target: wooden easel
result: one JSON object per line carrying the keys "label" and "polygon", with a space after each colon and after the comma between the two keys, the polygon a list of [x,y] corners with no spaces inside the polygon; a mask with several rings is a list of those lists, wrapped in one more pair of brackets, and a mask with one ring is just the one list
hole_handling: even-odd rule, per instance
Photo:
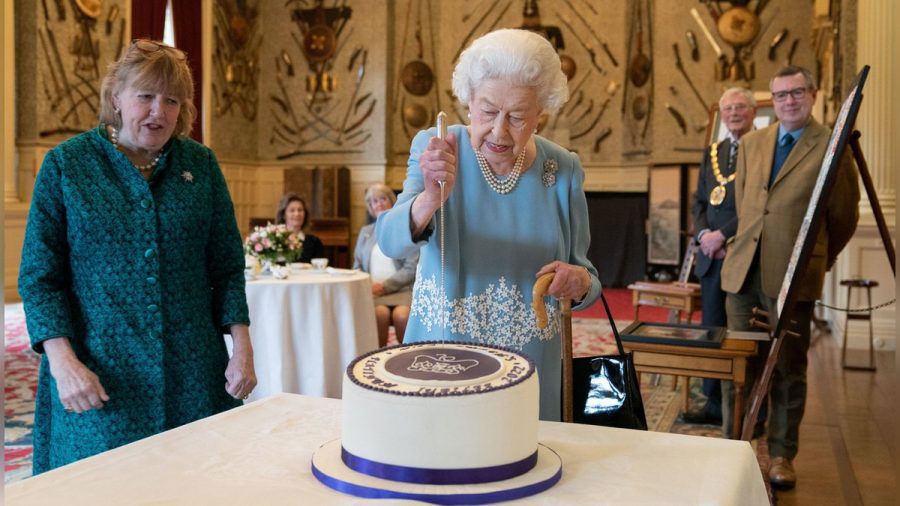
{"label": "wooden easel", "polygon": [[896,277],[895,262],[895,250],[873,182],[859,141],[861,134],[858,130],[854,130],[850,135],[849,142],[853,155],[856,164],[860,173],[876,222],[892,271]]}
{"label": "wooden easel", "polygon": [[[777,326],[771,320],[767,323],[754,319],[750,323],[769,332],[772,338],[769,353],[763,371],[754,384],[749,403],[749,408],[745,413],[742,428],[741,440],[751,441],[756,419],[763,403],[768,396],[772,374],[777,363],[783,339],[790,336],[796,337],[797,334],[782,327],[777,336],[773,334]],[[859,142],[861,135],[857,129],[850,134],[848,141],[867,194],[892,271],[896,277],[895,260],[895,252],[893,244],[868,167]],[[768,318],[768,314],[758,308],[753,308],[754,315],[761,316]],[[794,308],[786,306],[783,310],[789,317]]]}

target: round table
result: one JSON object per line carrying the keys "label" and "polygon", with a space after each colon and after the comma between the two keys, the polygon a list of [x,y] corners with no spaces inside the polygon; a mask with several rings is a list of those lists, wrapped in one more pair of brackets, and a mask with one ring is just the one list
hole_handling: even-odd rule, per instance
{"label": "round table", "polygon": [[258,384],[248,399],[252,401],[282,392],[295,393],[320,397],[340,398],[342,380],[345,369],[351,360],[378,347],[377,332],[370,276],[366,273],[341,269],[328,269],[327,271],[303,270],[282,280],[267,275],[247,282],[246,291],[251,323],[250,330],[254,356],[254,363]]}

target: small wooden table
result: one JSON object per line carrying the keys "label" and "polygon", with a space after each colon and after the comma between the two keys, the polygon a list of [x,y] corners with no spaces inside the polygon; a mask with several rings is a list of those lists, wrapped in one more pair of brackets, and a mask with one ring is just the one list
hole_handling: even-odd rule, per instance
{"label": "small wooden table", "polygon": [[735,439],[740,439],[743,413],[743,392],[746,375],[747,358],[757,354],[757,341],[727,338],[723,340],[721,348],[709,348],[690,346],[622,341],[625,350],[633,352],[636,370],[640,373],[652,373],[725,380],[734,382],[734,400],[733,435]]}
{"label": "small wooden table", "polygon": [[690,323],[693,313],[702,307],[700,288],[699,284],[681,282],[663,283],[643,281],[639,281],[627,286],[633,293],[633,303],[635,310],[635,320],[639,319],[639,307],[644,306],[650,306],[661,307],[677,311],[679,316],[676,323],[681,323],[683,318],[685,323]]}

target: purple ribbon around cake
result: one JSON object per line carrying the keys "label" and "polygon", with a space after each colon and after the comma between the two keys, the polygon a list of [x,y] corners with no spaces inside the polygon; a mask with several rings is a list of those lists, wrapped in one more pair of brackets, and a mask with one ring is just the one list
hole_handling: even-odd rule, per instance
{"label": "purple ribbon around cake", "polygon": [[507,464],[479,468],[457,469],[435,469],[401,466],[382,463],[363,458],[352,454],[341,447],[341,458],[345,465],[353,470],[373,477],[409,483],[436,485],[453,485],[487,483],[509,479],[526,473],[536,466],[538,458],[537,451],[522,460]]}
{"label": "purple ribbon around cake", "polygon": [[312,473],[320,482],[337,491],[363,498],[378,499],[396,499],[413,500],[442,505],[477,505],[516,500],[534,495],[549,489],[560,480],[562,473],[561,467],[553,476],[545,480],[519,487],[489,492],[475,493],[441,494],[418,493],[389,490],[356,484],[331,477],[324,473],[313,464]]}

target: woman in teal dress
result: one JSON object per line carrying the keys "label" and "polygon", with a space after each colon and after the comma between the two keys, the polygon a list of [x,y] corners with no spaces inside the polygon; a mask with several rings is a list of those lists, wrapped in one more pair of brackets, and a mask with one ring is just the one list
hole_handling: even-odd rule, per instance
{"label": "woman in teal dress", "polygon": [[[554,297],[572,299],[576,309],[587,307],[599,298],[600,286],[596,270],[585,256],[590,242],[586,201],[583,189],[584,174],[577,155],[535,134],[541,114],[557,112],[569,95],[556,51],[545,38],[528,31],[504,29],[480,37],[461,55],[453,76],[454,95],[469,109],[470,125],[452,125],[446,140],[437,139],[434,129],[421,132],[413,139],[405,185],[396,205],[377,219],[376,232],[380,248],[390,257],[399,258],[416,249],[421,249],[419,271],[413,290],[412,308],[405,342],[447,339],[499,345],[519,350],[536,362],[541,388],[540,417],[546,420],[560,420],[560,331],[552,304],[546,304],[553,323],[545,329],[537,328],[531,304],[533,284],[538,276],[555,271],[555,277],[547,292]],[[443,292],[441,288],[440,214],[441,192],[438,181],[445,181]]]}
{"label": "woman in teal dress", "polygon": [[[196,112],[192,103],[193,83],[183,52],[160,43],[142,40],[134,42],[103,78],[99,127],[65,141],[47,153],[36,179],[18,281],[33,349],[41,355],[35,414],[33,472],[38,474],[57,467],[240,405],[255,385],[243,272],[244,262],[240,236],[225,181],[211,150],[187,138]],[[230,333],[234,343],[233,357],[229,359],[223,335]]]}

